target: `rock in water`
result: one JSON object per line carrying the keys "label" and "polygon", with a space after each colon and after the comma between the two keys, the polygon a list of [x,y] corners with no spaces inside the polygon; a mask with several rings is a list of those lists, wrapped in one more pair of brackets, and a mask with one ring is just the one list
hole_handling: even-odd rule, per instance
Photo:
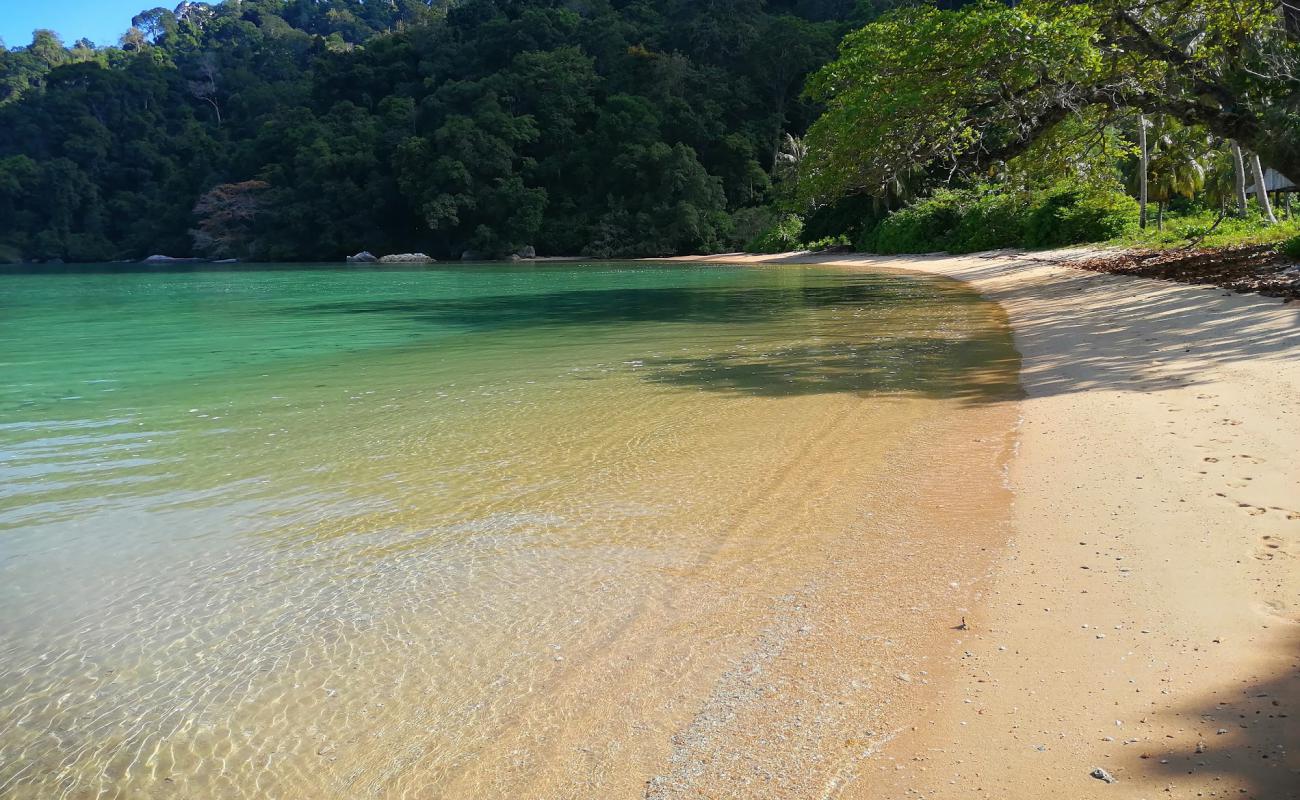
{"label": "rock in water", "polygon": [[149,264],[196,263],[203,261],[203,259],[195,258],[179,258],[155,254],[144,259],[142,263]]}
{"label": "rock in water", "polygon": [[1099,768],[1094,768],[1090,774],[1095,779],[1108,783],[1114,783],[1118,780],[1110,773],[1103,768],[1097,767]]}
{"label": "rock in water", "polygon": [[387,255],[378,259],[378,263],[383,264],[409,264],[432,263],[436,260],[423,253],[406,253],[402,254]]}
{"label": "rock in water", "polygon": [[352,256],[348,256],[345,261],[348,263],[375,263],[379,261],[378,258],[368,251],[362,251]]}

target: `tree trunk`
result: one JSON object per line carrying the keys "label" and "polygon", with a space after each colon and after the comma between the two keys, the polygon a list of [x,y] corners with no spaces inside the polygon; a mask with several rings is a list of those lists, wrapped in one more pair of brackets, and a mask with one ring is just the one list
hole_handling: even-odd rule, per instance
{"label": "tree trunk", "polygon": [[1148,191],[1149,157],[1146,126],[1146,116],[1140,113],[1138,117],[1139,129],[1140,163],[1139,190],[1139,197],[1140,213],[1139,220],[1140,228],[1145,229],[1147,225],[1148,209]]}
{"label": "tree trunk", "polygon": [[1258,155],[1252,153],[1249,159],[1252,167],[1255,182],[1256,196],[1267,223],[1276,224],[1277,220],[1273,212],[1265,182],[1265,174]]}
{"label": "tree trunk", "polygon": [[1247,214],[1246,177],[1244,159],[1240,145],[1233,140],[1232,147],[1234,166],[1235,192],[1239,217],[1245,218]]}
{"label": "tree trunk", "polygon": [[1158,201],[1157,214],[1157,227],[1158,231],[1163,232],[1163,222],[1165,205],[1165,201]]}
{"label": "tree trunk", "polygon": [[1287,191],[1284,196],[1284,207],[1286,218],[1289,222],[1293,219],[1292,208],[1292,199],[1293,191]]}

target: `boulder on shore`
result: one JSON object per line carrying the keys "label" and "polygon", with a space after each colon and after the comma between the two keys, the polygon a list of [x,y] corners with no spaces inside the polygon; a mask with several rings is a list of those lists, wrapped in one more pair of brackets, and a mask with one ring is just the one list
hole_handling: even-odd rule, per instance
{"label": "boulder on shore", "polygon": [[528,245],[517,251],[517,255],[522,259],[535,259],[537,255],[535,247],[531,245]]}
{"label": "boulder on shore", "polygon": [[423,253],[390,254],[379,258],[378,263],[385,264],[433,263],[436,260]]}
{"label": "boulder on shore", "polygon": [[167,264],[190,263],[199,263],[204,261],[204,259],[198,258],[181,258],[155,254],[146,258],[141,262],[147,264]]}
{"label": "boulder on shore", "polygon": [[354,255],[346,257],[346,263],[376,263],[379,259],[368,251],[362,251]]}

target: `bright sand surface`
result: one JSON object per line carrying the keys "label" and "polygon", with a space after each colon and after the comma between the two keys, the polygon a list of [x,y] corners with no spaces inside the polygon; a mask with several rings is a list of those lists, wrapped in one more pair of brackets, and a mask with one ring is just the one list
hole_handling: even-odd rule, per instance
{"label": "bright sand surface", "polygon": [[[1152,798],[1235,797],[1274,800],[1300,797],[1300,325],[1300,309],[1266,297],[1233,295],[1217,289],[1085,272],[1067,266],[1070,254],[890,258],[843,256],[717,257],[721,261],[794,261],[907,269],[964,280],[1006,309],[1022,359],[1022,422],[1009,476],[1014,498],[1011,543],[980,584],[965,630],[946,631],[946,640],[902,735],[862,761],[839,795],[848,798]],[[1100,767],[1116,780],[1111,784],[1089,775]]]}

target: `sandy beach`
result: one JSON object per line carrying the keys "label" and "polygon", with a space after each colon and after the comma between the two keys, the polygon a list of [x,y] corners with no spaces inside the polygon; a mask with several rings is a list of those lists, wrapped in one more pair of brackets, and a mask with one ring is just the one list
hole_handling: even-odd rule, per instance
{"label": "sandy beach", "polygon": [[929,685],[913,698],[912,721],[897,737],[856,763],[856,774],[824,795],[849,798],[1236,797],[1275,800],[1300,797],[1300,308],[1273,299],[1146,279],[1085,272],[1067,265],[1076,253],[990,254],[963,257],[723,256],[690,261],[760,262],[785,261],[909,269],[966,281],[1006,310],[1022,360],[1021,424],[1008,474],[1014,500],[1011,541],[980,585],[964,631],[946,628]]}

